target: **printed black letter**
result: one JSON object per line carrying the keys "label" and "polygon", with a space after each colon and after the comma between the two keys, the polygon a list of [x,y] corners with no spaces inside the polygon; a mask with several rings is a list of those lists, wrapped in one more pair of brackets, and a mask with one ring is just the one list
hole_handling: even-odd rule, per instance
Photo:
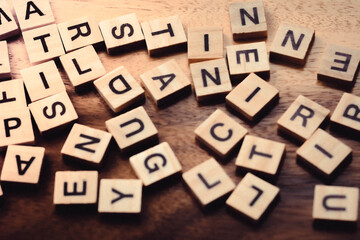
{"label": "printed black letter", "polygon": [[229,140],[232,136],[233,132],[232,129],[229,129],[228,131],[228,135],[225,137],[219,137],[219,136],[215,134],[215,128],[224,126],[224,124],[222,123],[217,123],[215,124],[211,127],[210,132],[211,136],[215,139],[222,142]]}
{"label": "printed black letter", "polygon": [[148,165],[149,160],[155,157],[157,157],[161,158],[163,162],[162,165],[163,167],[166,166],[167,161],[164,155],[163,155],[159,153],[154,153],[156,154],[152,154],[147,157],[144,162],[145,168],[148,169],[150,174],[158,170],[159,170],[159,166],[155,163],[152,168]]}
{"label": "printed black letter", "polygon": [[[32,2],[34,1],[29,1],[28,3],[27,1],[26,13],[25,20],[28,20],[30,16],[30,14],[37,13],[40,15],[38,16],[44,16],[44,13]],[[34,10],[29,9],[32,7]]]}
{"label": "printed black letter", "polygon": [[329,206],[327,202],[329,201],[327,200],[334,199],[346,199],[346,196],[344,195],[328,195],[326,196],[325,196],[322,203],[323,203],[323,206],[326,210],[331,211],[346,211],[346,208],[344,207],[335,207]]}
{"label": "printed black letter", "polygon": [[[86,37],[90,35],[91,33],[91,29],[88,22],[84,22],[86,23],[83,23],[68,27],[69,32],[70,31],[76,28],[77,32],[72,38],[71,36],[71,41],[73,41],[77,39],[77,38],[81,36]],[[82,29],[84,26],[86,31],[84,32],[83,33]]]}
{"label": "printed black letter", "polygon": [[242,26],[246,25],[245,16],[252,22],[255,24],[259,24],[258,12],[256,7],[253,8],[253,13],[254,17],[251,16],[245,9],[241,8],[240,11],[241,22]]}
{"label": "printed black letter", "polygon": [[[10,130],[16,129],[20,127],[21,125],[21,120],[18,118],[7,118],[9,119],[4,119],[5,136],[8,137],[10,137]],[[8,124],[12,121],[16,122],[15,123],[15,125],[11,126]]]}
{"label": "printed black letter", "polygon": [[88,142],[80,143],[75,145],[75,149],[76,148],[92,153],[95,153],[95,150],[85,147],[83,146],[87,145],[90,145],[95,144],[100,142],[100,139],[95,137],[89,136],[84,134],[80,134],[80,137],[85,138],[91,140]]}
{"label": "printed black letter", "polygon": [[342,68],[338,67],[331,66],[331,70],[335,70],[343,72],[346,72],[348,69],[352,55],[344,53],[339,52],[335,52],[335,55],[341,56],[347,58],[344,60],[334,59],[335,64],[336,63],[339,63],[345,65]]}
{"label": "printed black letter", "polygon": [[61,102],[56,102],[52,104],[52,112],[51,114],[47,114],[48,106],[44,107],[43,109],[43,113],[46,118],[51,119],[55,118],[56,116],[56,107],[59,106],[60,106],[62,110],[61,110],[60,114],[61,116],[65,114],[66,110],[66,109],[65,105]]}
{"label": "printed black letter", "polygon": [[134,34],[134,30],[131,24],[127,23],[120,25],[120,35],[117,35],[116,33],[117,27],[113,27],[112,30],[112,34],[115,39],[120,39],[124,37],[125,35],[125,29],[126,27],[130,29],[129,30],[128,37],[132,36]]}
{"label": "printed black letter", "polygon": [[[360,110],[358,106],[354,104],[349,104],[351,105],[348,105],[343,114],[343,118],[344,117],[354,120],[358,122],[360,122],[360,116],[359,118]],[[350,114],[350,112],[353,108],[354,110],[353,115]]]}
{"label": "printed black letter", "polygon": [[126,137],[127,138],[132,137],[132,136],[137,134],[143,131],[145,127],[143,122],[139,119],[137,118],[135,118],[133,119],[121,124],[120,127],[122,128],[134,123],[138,123],[139,124],[139,128],[136,130],[132,132],[125,135]]}
{"label": "printed black letter", "polygon": [[201,181],[203,182],[207,189],[210,189],[221,183],[221,182],[222,181],[218,180],[211,184],[208,183],[201,173],[199,173],[197,174]]}
{"label": "printed black letter", "polygon": [[[315,113],[313,110],[303,105],[300,105],[299,107],[294,114],[290,119],[292,121],[294,121],[298,116],[302,118],[303,119],[302,126],[305,127],[306,127],[307,123],[307,119],[309,119],[313,117]],[[308,115],[305,115],[301,113],[302,110],[306,110],[308,111]]]}
{"label": "printed black letter", "polygon": [[[25,161],[21,160],[20,155],[16,155],[16,158],[18,170],[19,175],[24,175],[32,163],[35,159],[35,157],[31,157],[29,161]],[[22,170],[22,164],[25,164],[25,166]]]}
{"label": "printed black letter", "polygon": [[297,42],[295,44],[295,39],[294,34],[292,30],[288,30],[288,32],[287,32],[285,37],[281,45],[283,48],[287,43],[288,39],[290,38],[293,50],[297,51],[298,50],[305,35],[303,34],[301,34]]}

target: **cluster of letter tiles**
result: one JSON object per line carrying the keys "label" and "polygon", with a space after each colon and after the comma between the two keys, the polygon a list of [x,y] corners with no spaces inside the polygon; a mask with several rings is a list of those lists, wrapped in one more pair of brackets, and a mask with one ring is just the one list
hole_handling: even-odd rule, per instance
{"label": "cluster of letter tiles", "polygon": [[[223,49],[223,31],[221,27],[205,27],[189,28],[187,37],[179,17],[175,16],[139,23],[135,14],[130,14],[97,23],[93,17],[83,17],[56,24],[49,2],[45,0],[12,0],[30,61],[34,66],[21,70],[22,79],[0,81],[0,148],[7,150],[1,174],[1,181],[34,184],[38,183],[45,151],[43,147],[20,145],[34,143],[34,134],[31,115],[41,133],[47,133],[69,124],[74,124],[61,150],[63,157],[82,161],[89,164],[100,165],[110,141],[113,137],[122,152],[133,153],[141,146],[151,147],[130,157],[130,163],[139,179],[102,179],[98,188],[98,171],[56,171],[54,191],[54,205],[81,204],[98,204],[98,211],[102,213],[141,213],[142,188],[182,171],[181,164],[167,142],[158,144],[158,131],[143,107],[134,108],[134,104],[144,99],[144,88],[159,107],[190,92],[194,88],[197,101],[202,102],[215,98],[225,98],[227,106],[250,121],[257,121],[279,101],[279,91],[266,81],[270,73],[269,60],[285,61],[297,65],[304,65],[315,35],[314,29],[286,23],[280,24],[268,56],[265,41],[227,46],[225,60]],[[237,187],[213,157],[184,173],[183,179],[203,207],[207,206],[216,200],[230,194],[226,202],[230,207],[257,222],[279,194],[279,188],[258,177],[266,179],[276,176],[285,154],[285,144],[247,134],[247,130],[221,110],[217,110],[195,129],[196,140],[207,147],[218,158],[225,158],[242,143],[236,162],[237,169],[248,172]],[[326,179],[332,178],[338,169],[351,157],[352,151],[349,147],[319,128],[329,118],[334,126],[360,133],[360,97],[345,92],[331,116],[328,109],[301,95],[290,106],[277,122],[279,131],[304,144],[297,151],[297,159]],[[183,72],[174,59],[140,75],[142,87],[122,65],[107,74],[93,46],[104,41],[108,52],[112,54],[134,46],[146,45],[151,57],[173,49],[180,49],[187,45],[192,81]],[[113,111],[121,114],[105,122],[108,132],[75,123],[78,117],[54,61],[55,57],[59,59],[74,88],[78,89],[93,83],[101,96]],[[313,219],[345,221],[357,221],[359,192],[357,188],[316,185],[315,190],[313,212]],[[360,50],[342,46],[330,45],[326,48],[318,73],[318,79],[339,83],[349,86],[354,84],[360,57]],[[231,3],[229,9],[234,40],[263,38],[267,36],[267,25],[262,1]],[[6,39],[20,32],[6,1],[0,0],[0,39]],[[7,79],[11,77],[6,41],[0,41],[0,79]],[[27,105],[25,87],[32,103]]]}

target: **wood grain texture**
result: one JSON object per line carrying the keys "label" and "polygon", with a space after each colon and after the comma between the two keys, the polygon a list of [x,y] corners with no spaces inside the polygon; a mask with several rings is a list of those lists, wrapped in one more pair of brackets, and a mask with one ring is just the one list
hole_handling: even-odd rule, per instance
{"label": "wood grain texture", "polygon": [[[313,229],[312,210],[314,186],[323,183],[295,163],[297,145],[277,135],[276,122],[298,95],[302,94],[333,111],[344,92],[316,80],[316,74],[324,50],[328,42],[360,49],[360,14],[360,2],[356,0],[316,0],[312,1],[302,0],[283,1],[279,0],[264,0],[265,13],[268,25],[268,37],[266,41],[269,50],[280,22],[285,21],[300,25],[306,25],[316,30],[316,37],[305,66],[300,68],[277,63],[270,63],[271,72],[269,82],[280,91],[280,100],[278,105],[257,124],[249,124],[234,116],[237,121],[246,127],[252,135],[287,143],[287,154],[276,184],[280,189],[281,199],[271,213],[260,226],[254,227],[246,222],[230,215],[224,204],[211,211],[203,211],[180,180],[176,179],[144,191],[142,210],[140,218],[119,217],[105,218],[98,215],[96,209],[67,211],[67,210],[56,211],[53,205],[53,196],[55,172],[67,170],[84,170],[86,166],[67,163],[62,161],[60,152],[69,130],[45,137],[37,135],[37,144],[46,148],[46,155],[39,185],[36,191],[3,186],[5,202],[0,208],[0,239],[23,239],[31,237],[42,239],[92,239],[107,238],[112,239],[225,239],[318,239],[359,239],[360,231],[346,231],[335,228],[324,230]],[[180,1],[140,0],[133,1],[117,0],[71,1],[58,0],[50,2],[57,23],[63,22],[83,16],[93,16],[99,21],[130,13],[136,13],[140,22],[178,14],[185,28],[204,26],[220,26],[224,28],[224,46],[235,44],[232,39],[228,9],[229,1],[223,0],[184,0]],[[195,143],[194,129],[198,126],[217,108],[227,111],[224,102],[205,106],[198,105],[194,94],[166,108],[158,110],[148,96],[144,106],[159,131],[160,142],[168,141],[182,165],[184,172],[210,158],[210,154]],[[190,73],[186,52],[153,58],[149,58],[146,48],[110,57],[105,49],[98,52],[101,60],[108,73],[123,64],[138,81],[141,74],[171,59],[175,59],[190,79]],[[105,131],[105,121],[114,116],[95,89],[79,94],[75,92],[62,68],[61,75],[79,116],[79,123]],[[121,155],[117,145],[112,143],[109,154],[99,172],[99,178],[136,178],[129,163],[128,157]],[[337,133],[332,134],[338,138],[353,149],[353,162],[334,180],[333,185],[358,187],[360,183],[360,153],[359,142]],[[20,37],[9,40],[10,61],[13,78],[21,78],[20,70],[30,66],[23,39]],[[235,156],[222,165],[236,185],[243,178],[235,173]],[[360,96],[359,76],[351,93]],[[3,162],[4,153],[0,153]]]}

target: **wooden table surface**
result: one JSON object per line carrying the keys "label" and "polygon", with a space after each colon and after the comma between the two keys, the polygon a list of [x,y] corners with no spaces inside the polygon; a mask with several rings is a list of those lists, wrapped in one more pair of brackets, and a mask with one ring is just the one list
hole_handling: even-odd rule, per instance
{"label": "wooden table surface", "polygon": [[[323,183],[295,162],[295,152],[298,146],[277,134],[276,122],[298,95],[302,94],[333,111],[342,95],[343,91],[316,81],[316,74],[324,48],[328,42],[360,48],[360,0],[288,0],[264,0],[268,29],[268,36],[266,43],[269,48],[280,22],[285,21],[314,28],[316,32],[316,37],[305,67],[301,68],[271,63],[271,76],[269,82],[280,90],[280,102],[261,122],[251,125],[234,116],[232,117],[248,129],[250,134],[286,143],[287,147],[287,154],[276,185],[280,188],[281,199],[262,224],[255,226],[230,214],[224,204],[208,211],[203,211],[195,199],[184,186],[180,178],[165,182],[155,188],[145,189],[143,199],[142,214],[138,217],[121,216],[109,217],[101,217],[95,208],[77,209],[56,211],[52,201],[55,171],[88,169],[84,165],[65,162],[61,158],[60,150],[68,134],[68,130],[45,138],[38,135],[37,144],[46,148],[46,157],[38,189],[18,188],[4,188],[5,200],[0,209],[0,239],[22,239],[26,238],[49,239],[202,239],[360,239],[360,231],[339,228],[317,229],[313,227],[312,210],[314,185]],[[139,21],[144,21],[177,14],[179,15],[185,28],[192,26],[222,26],[225,34],[225,46],[235,44],[232,39],[228,9],[229,0],[181,0],[176,1],[150,0],[95,0],[89,1],[67,0],[50,1],[57,23],[82,16],[93,15],[99,21],[130,13],[136,13]],[[164,109],[158,110],[148,96],[144,106],[159,131],[160,142],[166,141],[170,144],[181,163],[185,171],[210,158],[211,154],[195,143],[194,129],[201,123],[218,107],[226,112],[225,103],[220,103],[199,107],[193,94]],[[176,59],[186,74],[190,77],[190,73],[186,53],[178,53],[150,59],[145,48],[136,51],[111,57],[103,49],[98,52],[107,72],[124,65],[138,81],[140,74],[170,59]],[[65,73],[61,70],[62,76],[69,94],[79,115],[79,123],[105,130],[105,121],[114,116],[94,88],[80,95],[75,93]],[[110,152],[99,172],[100,178],[136,178],[127,158],[121,155],[116,145],[112,143]],[[359,142],[333,132],[332,134],[353,148],[353,161],[336,179],[332,185],[360,187],[360,153]],[[22,37],[9,40],[9,49],[13,78],[20,78],[20,70],[30,66]],[[230,161],[222,165],[228,174],[236,184],[243,178],[235,173],[235,155]],[[356,95],[360,95],[360,77],[351,92]],[[2,152],[1,161],[5,158]]]}

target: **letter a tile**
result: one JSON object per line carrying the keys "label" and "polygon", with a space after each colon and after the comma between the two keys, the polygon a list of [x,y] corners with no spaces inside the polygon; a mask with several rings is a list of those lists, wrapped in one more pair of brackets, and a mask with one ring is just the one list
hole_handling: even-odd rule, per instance
{"label": "letter a tile", "polygon": [[227,46],[227,57],[229,69],[230,76],[232,81],[236,83],[242,80],[251,73],[255,73],[262,78],[265,79],[269,78],[270,74],[270,68],[268,55],[266,46],[265,42],[258,42],[254,43]]}
{"label": "letter a tile", "polygon": [[130,163],[138,178],[142,180],[144,186],[148,186],[181,171],[182,169],[181,165],[170,146],[166,141],[160,144],[146,150],[131,157],[130,158]]}
{"label": "letter a tile", "polygon": [[235,187],[235,185],[231,179],[226,173],[220,165],[215,159],[212,158],[196,166],[183,174],[183,179],[187,185],[191,190],[195,196],[199,201],[203,207],[205,207],[216,200],[224,196],[232,191]]}
{"label": "letter a tile", "polygon": [[315,131],[325,120],[325,119],[329,118],[330,110],[327,109],[313,101],[301,95],[299,95],[277,122],[278,126],[278,130],[292,137],[297,140],[302,142],[309,138]]}
{"label": "letter a tile", "polygon": [[75,123],[72,128],[65,142],[61,151],[62,155],[65,157],[71,158],[90,163],[97,165],[100,164],[103,158],[112,137],[110,133],[83,125]]}
{"label": "letter a tile", "polygon": [[178,15],[174,15],[174,16],[163,18],[153,20],[141,23],[141,26],[144,34],[148,52],[150,56],[156,55],[167,51],[171,49],[179,49],[185,47],[187,40],[182,23]]}
{"label": "letter a tile", "polygon": [[281,23],[278,29],[270,49],[270,60],[276,59],[292,63],[303,66],[306,62],[306,58],[310,50],[311,45],[315,37],[315,33],[314,29],[309,28],[295,25],[287,23]]}
{"label": "letter a tile", "polygon": [[19,29],[14,17],[6,0],[0,0],[0,16],[1,20],[0,25],[0,40],[3,40],[16,35],[19,33]]}
{"label": "letter a tile", "polygon": [[356,222],[358,219],[359,197],[359,188],[355,187],[330,186],[320,185],[316,185],[315,187],[313,207],[313,219],[318,220],[325,220],[347,222]]}
{"label": "letter a tile", "polygon": [[105,123],[108,130],[113,136],[117,143],[121,151],[125,152],[129,152],[141,148],[142,146],[156,143],[158,140],[158,132],[155,126],[148,115],[144,108],[141,106],[109,120]]}
{"label": "letter a tile", "polygon": [[59,171],[55,173],[54,196],[53,202],[55,205],[84,204],[96,204],[97,200],[98,190],[98,171]]}
{"label": "letter a tile", "polygon": [[306,165],[309,165],[326,178],[330,178],[333,173],[334,173],[335,169],[339,167],[342,162],[350,157],[352,152],[351,148],[321,129],[317,129],[315,133],[296,151],[297,156],[300,161],[304,161]]}
{"label": "letter a tile", "polygon": [[258,137],[247,135],[244,140],[239,153],[236,160],[236,166],[242,169],[252,171],[255,173],[261,173],[265,175],[270,177],[275,176],[278,172],[281,161],[285,155],[285,144],[278,142]]}
{"label": "letter a tile", "polygon": [[195,130],[196,139],[204,144],[222,158],[226,158],[233,149],[237,146],[247,133],[247,130],[243,127],[237,122],[222,111],[218,109],[213,113]]}
{"label": "letter a tile", "polygon": [[339,127],[339,126],[344,128],[350,131],[351,132],[356,132],[358,135],[360,132],[360,97],[348,93],[344,93],[341,98],[334,111],[330,119],[332,124],[333,125]]}
{"label": "letter a tile", "polygon": [[230,196],[226,202],[228,206],[247,217],[254,222],[258,222],[262,217],[266,211],[269,207],[274,201],[279,194],[280,190],[279,188],[273,185],[250,173],[247,173]]}
{"label": "letter a tile", "polygon": [[189,93],[191,90],[191,84],[189,79],[184,73],[178,64],[175,60],[171,60],[145,73],[140,76],[143,84],[146,90],[147,90],[154,101],[159,107],[163,106],[169,103],[170,101],[179,99],[182,94]]}
{"label": "letter a tile", "polygon": [[8,146],[2,170],[1,175],[1,181],[8,182],[12,182],[33,184],[37,184],[39,181],[40,174],[44,156],[45,152],[45,148],[41,147],[23,146],[15,145]]}
{"label": "letter a tile", "polygon": [[122,66],[94,81],[94,85],[101,96],[111,109],[115,113],[128,109],[132,105],[139,102],[145,98],[145,93],[143,89],[137,81],[133,77],[128,71],[125,67]]}
{"label": "letter a tile", "polygon": [[98,213],[125,213],[138,214],[141,212],[142,194],[142,184],[141,180],[131,179],[102,179],[100,182],[99,194]]}

